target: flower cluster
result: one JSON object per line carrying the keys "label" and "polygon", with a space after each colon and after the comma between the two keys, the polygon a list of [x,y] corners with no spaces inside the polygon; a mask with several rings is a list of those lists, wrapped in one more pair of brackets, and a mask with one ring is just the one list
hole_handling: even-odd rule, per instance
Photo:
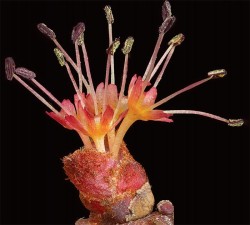
{"label": "flower cluster", "polygon": [[[140,120],[146,121],[150,120],[168,122],[172,122],[171,115],[178,114],[195,114],[208,117],[225,122],[231,126],[239,126],[243,124],[243,120],[229,120],[218,116],[203,112],[191,110],[161,110],[156,108],[178,95],[210,80],[216,78],[224,77],[227,72],[223,69],[215,70],[209,72],[207,77],[188,86],[156,102],[157,94],[157,87],[172,56],[176,47],[182,43],[184,39],[184,34],[178,34],[169,41],[167,49],[157,63],[156,61],[159,50],[165,34],[173,25],[175,18],[172,14],[169,2],[165,1],[162,7],[162,15],[163,21],[159,29],[159,35],[153,52],[143,76],[133,75],[128,86],[127,93],[125,93],[128,67],[128,57],[133,45],[134,41],[133,37],[128,37],[125,42],[121,52],[125,55],[121,88],[115,84],[115,78],[114,55],[120,44],[120,39],[113,39],[112,26],[114,19],[110,5],[104,8],[108,24],[109,45],[107,49],[107,55],[106,74],[104,82],[100,83],[95,89],[93,84],[87,51],[84,38],[85,30],[85,25],[81,22],[76,25],[73,29],[71,38],[75,48],[76,57],[75,61],[71,58],[58,41],[55,32],[42,23],[38,24],[38,30],[52,40],[56,46],[54,52],[61,66],[65,67],[75,90],[74,103],[68,99],[61,102],[54,97],[44,86],[37,81],[35,73],[23,67],[16,67],[14,60],[10,57],[6,58],[5,63],[6,75],[8,80],[15,79],[31,92],[52,111],[46,113],[67,129],[75,130],[79,134],[86,148],[94,148],[100,152],[105,152],[110,151],[114,157],[117,157],[125,134],[129,128],[135,121]],[[25,78],[29,80],[61,109],[58,110],[28,84],[25,82]],[[82,53],[85,67],[84,72],[81,66],[81,58],[80,53]],[[72,68],[77,73],[77,79],[73,73]],[[82,91],[84,87],[87,91]]]}

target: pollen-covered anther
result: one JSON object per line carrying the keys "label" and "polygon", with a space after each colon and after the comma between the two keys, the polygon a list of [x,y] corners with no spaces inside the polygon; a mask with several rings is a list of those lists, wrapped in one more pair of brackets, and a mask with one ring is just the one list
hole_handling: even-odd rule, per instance
{"label": "pollen-covered anther", "polygon": [[170,29],[173,25],[176,19],[174,16],[170,16],[172,17],[167,17],[163,22],[159,28],[159,33],[164,33],[164,34],[170,30]]}
{"label": "pollen-covered anther", "polygon": [[244,120],[242,119],[229,119],[228,122],[229,120],[228,125],[228,126],[235,127],[239,127],[243,125],[244,124]]}
{"label": "pollen-covered anther", "polygon": [[133,44],[134,42],[134,38],[132,37],[128,37],[126,40],[122,49],[123,54],[129,54],[132,49]]}
{"label": "pollen-covered anther", "polygon": [[65,65],[65,61],[63,53],[57,48],[56,49],[55,47],[54,52],[57,58],[60,65],[63,66]]}
{"label": "pollen-covered anther", "polygon": [[172,38],[168,43],[169,46],[172,45],[176,46],[179,45],[185,40],[185,36],[181,33],[177,35]]}
{"label": "pollen-covered anther", "polygon": [[54,31],[47,27],[46,24],[42,23],[39,23],[37,26],[38,30],[42,33],[48,37],[53,40],[54,39],[56,39],[56,35],[55,35]]}
{"label": "pollen-covered anther", "polygon": [[9,57],[5,58],[5,71],[6,77],[10,82],[13,78],[13,76],[15,69],[15,63],[12,57]]}
{"label": "pollen-covered anther", "polygon": [[225,75],[226,77],[227,71],[224,69],[216,69],[218,70],[214,70],[207,73],[208,76],[211,77],[213,78],[211,79],[223,78]]}
{"label": "pollen-covered anther", "polygon": [[119,46],[120,44],[120,38],[116,38],[109,48],[107,49],[107,53],[111,55],[115,55],[114,54]]}
{"label": "pollen-covered anther", "polygon": [[162,14],[163,22],[168,16],[169,18],[172,14],[171,10],[171,6],[169,2],[169,1],[166,0],[166,2],[165,0],[162,6]]}
{"label": "pollen-covered anther", "polygon": [[28,68],[21,67],[19,67],[15,69],[15,74],[16,74],[26,79],[32,79],[36,77],[36,75],[33,71],[26,69]]}
{"label": "pollen-covered anther", "polygon": [[114,23],[114,19],[112,11],[110,6],[108,5],[107,4],[104,8],[104,9],[106,16],[106,17],[108,24],[110,24]]}
{"label": "pollen-covered anther", "polygon": [[83,36],[85,29],[85,24],[82,22],[80,22],[73,28],[71,38],[74,44],[77,41],[80,46],[83,42],[84,40],[84,34]]}

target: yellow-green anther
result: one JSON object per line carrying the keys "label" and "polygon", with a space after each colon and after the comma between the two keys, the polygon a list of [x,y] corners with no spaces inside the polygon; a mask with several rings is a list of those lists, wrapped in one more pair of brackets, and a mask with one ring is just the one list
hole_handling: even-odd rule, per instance
{"label": "yellow-green anther", "polygon": [[104,9],[106,16],[106,17],[108,24],[112,24],[114,21],[114,19],[111,8],[109,5],[106,5],[104,8]]}
{"label": "yellow-green anther", "polygon": [[172,38],[168,43],[168,45],[172,45],[176,46],[179,45],[184,41],[185,37],[182,33],[181,33],[177,35]]}
{"label": "yellow-green anther", "polygon": [[208,76],[214,78],[212,79],[219,78],[223,78],[227,73],[225,69],[219,69],[215,70],[208,72],[207,76],[208,74]]}
{"label": "yellow-green anther", "polygon": [[60,65],[63,66],[65,65],[65,61],[63,53],[57,48],[56,49],[55,47],[54,52],[57,58]]}
{"label": "yellow-green anther", "polygon": [[120,44],[120,39],[118,38],[117,37],[108,49],[107,48],[107,53],[113,55],[114,55],[115,51],[116,51]]}
{"label": "yellow-green anther", "polygon": [[77,42],[78,45],[82,45],[84,42],[84,33],[83,33],[78,37]]}
{"label": "yellow-green anther", "polygon": [[244,124],[244,120],[242,119],[229,119],[228,126],[237,127],[242,126]]}
{"label": "yellow-green anther", "polygon": [[128,37],[126,40],[122,49],[123,54],[127,54],[130,53],[131,50],[134,42],[134,38],[132,37]]}

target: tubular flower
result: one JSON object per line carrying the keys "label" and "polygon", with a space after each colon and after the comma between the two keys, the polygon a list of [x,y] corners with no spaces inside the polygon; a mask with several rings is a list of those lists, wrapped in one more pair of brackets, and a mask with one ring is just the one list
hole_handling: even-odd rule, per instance
{"label": "tubular flower", "polygon": [[[108,24],[109,44],[107,50],[106,74],[104,81],[95,88],[92,79],[87,51],[84,38],[85,26],[83,22],[78,23],[73,29],[71,37],[75,50],[75,61],[71,58],[58,41],[55,32],[42,23],[38,24],[37,29],[54,42],[55,46],[54,52],[60,65],[65,67],[75,91],[73,101],[68,99],[60,101],[40,83],[36,79],[36,74],[32,71],[23,67],[16,67],[14,60],[10,57],[5,59],[5,68],[7,80],[16,80],[33,94],[51,110],[46,114],[66,128],[77,132],[83,142],[84,147],[63,158],[64,168],[66,175],[79,191],[81,200],[86,208],[91,212],[89,219],[80,219],[76,224],[111,224],[125,223],[138,219],[138,224],[149,224],[155,220],[163,221],[163,224],[173,224],[173,205],[167,201],[162,203],[158,212],[149,217],[155,202],[147,176],[142,166],[132,158],[123,141],[124,136],[132,124],[138,120],[148,121],[149,120],[167,122],[173,122],[172,118],[173,114],[194,114],[204,116],[224,122],[231,126],[240,126],[244,123],[242,119],[231,120],[204,112],[192,110],[167,110],[155,109],[178,95],[206,82],[212,79],[225,77],[226,73],[224,69],[210,71],[205,78],[187,86],[162,99],[157,101],[157,87],[174,52],[176,47],[184,41],[184,34],[179,34],[168,41],[168,47],[158,61],[156,61],[159,50],[165,34],[173,25],[175,18],[172,14],[169,2],[165,1],[162,7],[162,15],[163,21],[159,28],[159,32],[155,47],[145,71],[142,76],[133,75],[125,93],[128,68],[128,57],[134,42],[133,37],[128,37],[121,50],[124,55],[124,63],[121,86],[116,86],[115,79],[114,55],[120,45],[120,38],[113,39],[112,26],[114,19],[110,5],[104,8]],[[25,79],[29,80],[36,87],[55,105],[61,109],[59,110],[28,84]],[[85,69],[81,67],[80,51],[82,52]],[[169,212],[162,213],[165,209]]]}

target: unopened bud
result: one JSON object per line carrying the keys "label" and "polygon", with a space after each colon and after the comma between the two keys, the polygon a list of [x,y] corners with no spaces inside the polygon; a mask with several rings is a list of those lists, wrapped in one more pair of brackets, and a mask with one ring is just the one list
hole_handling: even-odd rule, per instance
{"label": "unopened bud", "polygon": [[38,30],[45,35],[51,39],[56,39],[56,35],[55,35],[54,31],[49,28],[43,23],[39,23],[37,26]]}
{"label": "unopened bud", "polygon": [[114,21],[114,19],[111,8],[108,4],[107,6],[104,7],[104,12],[105,10],[106,17],[108,24],[112,24]]}
{"label": "unopened bud", "polygon": [[5,58],[5,71],[6,77],[10,82],[13,78],[13,76],[15,69],[15,63],[12,57],[9,57]]}
{"label": "unopened bud", "polygon": [[238,127],[243,125],[244,124],[244,120],[242,119],[229,119],[228,126],[234,127]]}
{"label": "unopened bud", "polygon": [[85,30],[85,24],[82,22],[80,22],[73,28],[71,38],[74,44],[77,40],[78,41],[78,45],[79,43],[80,45],[83,40],[83,34]]}
{"label": "unopened bud", "polygon": [[208,76],[214,78],[212,79],[220,78],[224,78],[222,77],[226,76],[227,73],[225,69],[216,69],[218,70],[214,70],[207,73]]}
{"label": "unopened bud", "polygon": [[166,0],[166,2],[165,0],[162,6],[162,15],[163,21],[167,18],[172,16],[171,10],[171,6],[169,2],[169,1]]}
{"label": "unopened bud", "polygon": [[159,33],[164,33],[168,32],[173,25],[176,19],[174,16],[170,16],[172,17],[167,17],[163,22],[159,28]]}
{"label": "unopened bud", "polygon": [[130,51],[132,50],[132,48],[134,42],[134,38],[132,37],[128,37],[126,40],[122,49],[123,54],[127,54],[131,52]]}
{"label": "unopened bud", "polygon": [[54,52],[57,58],[60,65],[63,66],[65,65],[65,61],[63,53],[57,48],[56,49],[55,47]]}
{"label": "unopened bud", "polygon": [[15,74],[16,74],[26,79],[32,79],[36,77],[36,75],[33,71],[26,69],[28,68],[21,67],[19,67],[15,69]]}
{"label": "unopened bud", "polygon": [[120,38],[116,38],[109,48],[107,49],[107,53],[113,55],[114,55],[115,51],[116,51],[120,44]]}
{"label": "unopened bud", "polygon": [[164,215],[172,215],[174,212],[174,207],[172,203],[168,200],[164,200],[160,201],[157,205],[157,208],[160,213]]}
{"label": "unopened bud", "polygon": [[185,36],[183,34],[179,34],[175,36],[168,42],[168,45],[172,45],[176,46],[181,44],[185,39]]}

